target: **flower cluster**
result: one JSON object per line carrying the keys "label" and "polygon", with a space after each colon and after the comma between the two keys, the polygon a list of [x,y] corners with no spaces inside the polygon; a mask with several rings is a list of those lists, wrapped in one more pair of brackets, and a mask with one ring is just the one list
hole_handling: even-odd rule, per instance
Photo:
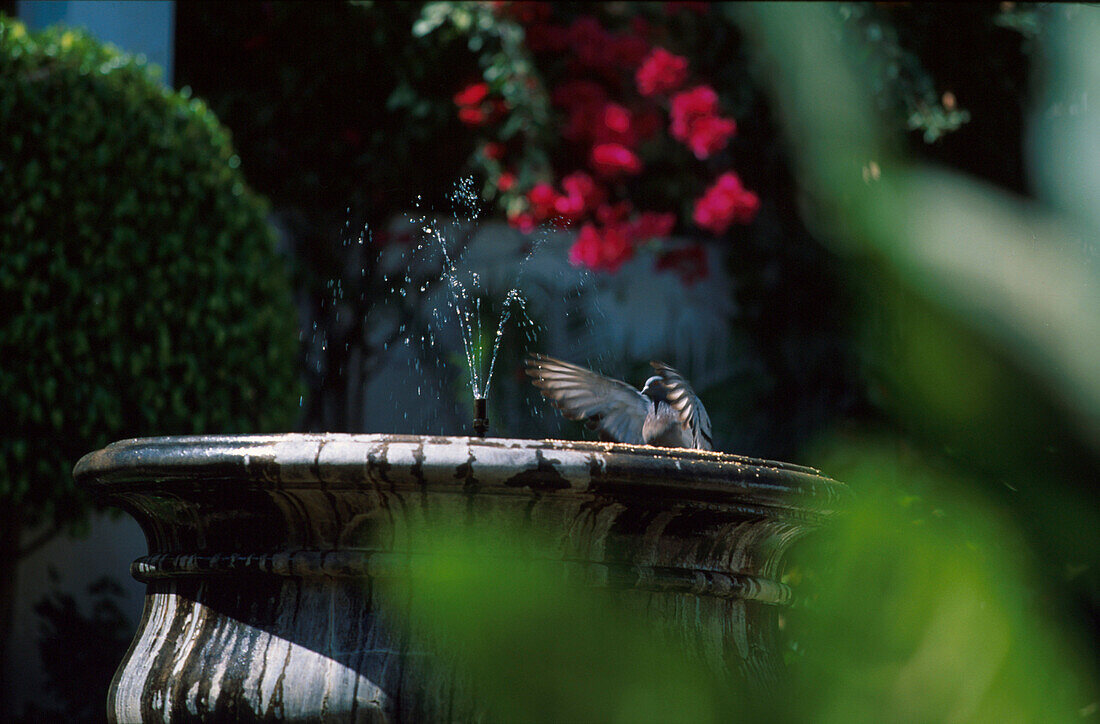
{"label": "flower cluster", "polygon": [[686,144],[699,159],[705,159],[724,148],[737,129],[735,122],[731,119],[721,117],[718,113],[718,95],[711,87],[699,86],[677,94],[672,98],[670,111],[671,121],[670,132],[672,137]]}
{"label": "flower cluster", "polygon": [[484,82],[477,82],[467,86],[454,95],[453,99],[458,111],[458,117],[461,122],[468,126],[474,127],[481,126],[498,119],[506,112],[506,106],[500,98],[490,98],[490,89],[488,84]]}
{"label": "flower cluster", "polygon": [[[715,162],[737,132],[735,120],[723,114],[720,96],[710,85],[693,80],[690,60],[650,41],[662,34],[642,15],[619,19],[612,31],[594,14],[582,14],[564,22],[553,22],[558,8],[547,2],[495,2],[493,11],[523,27],[526,49],[534,55],[536,75],[549,89],[550,112],[548,132],[493,137],[482,145],[478,156],[511,225],[525,232],[547,222],[579,228],[569,256],[571,263],[596,271],[614,272],[644,244],[657,251],[657,268],[676,271],[687,284],[707,275],[706,254],[694,246],[674,251],[663,250],[663,243],[679,225],[686,232],[689,218],[696,228],[719,236],[735,225],[752,222],[760,202],[732,171],[724,171],[698,199],[659,199],[656,208],[645,208],[657,198],[638,189],[648,182],[647,173],[663,174],[702,161]],[[507,88],[507,76],[485,74],[494,81],[470,84],[453,97],[461,121],[469,126],[484,126],[502,119],[501,127],[519,126],[506,116],[511,110],[491,95],[492,88]],[[678,214],[667,206],[684,204],[695,213]],[[675,188],[691,188],[696,183],[676,181]],[[681,5],[669,4],[667,13],[681,12]],[[683,158],[667,156],[682,148]],[[690,11],[705,14],[705,5]]]}
{"label": "flower cluster", "polygon": [[687,78],[688,68],[688,62],[686,58],[674,55],[663,48],[657,47],[645,60],[639,68],[636,74],[636,82],[640,94],[646,97],[650,97],[671,92],[682,87]]}
{"label": "flower cluster", "polygon": [[614,272],[633,256],[635,247],[640,243],[653,239],[666,237],[674,230],[675,216],[670,213],[643,212],[629,220],[625,218],[628,208],[622,205],[600,208],[599,224],[589,222],[582,226],[576,242],[570,250],[569,258],[571,263],[596,271]]}
{"label": "flower cluster", "polygon": [[719,177],[716,181],[695,204],[693,218],[696,225],[716,235],[722,235],[734,223],[748,223],[754,218],[759,207],[759,199],[755,193],[744,188],[739,177],[734,172],[727,172]]}

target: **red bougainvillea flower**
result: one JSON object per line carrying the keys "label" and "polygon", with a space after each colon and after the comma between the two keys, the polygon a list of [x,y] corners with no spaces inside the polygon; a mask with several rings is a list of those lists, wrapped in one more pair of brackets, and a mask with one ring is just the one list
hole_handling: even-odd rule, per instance
{"label": "red bougainvillea flower", "polygon": [[513,188],[516,182],[516,178],[514,174],[510,172],[502,172],[499,177],[497,177],[496,183],[497,189],[501,192],[506,192]]}
{"label": "red bougainvillea flower", "polygon": [[532,214],[525,212],[510,212],[508,215],[508,221],[509,225],[523,233],[531,233],[536,227],[537,222]]}
{"label": "red bougainvillea flower", "polygon": [[723,234],[733,223],[746,224],[751,222],[759,208],[759,199],[757,195],[744,187],[738,176],[731,171],[721,175],[695,204],[693,218],[696,225],[716,235]]}
{"label": "red bougainvillea flower", "polygon": [[569,261],[574,266],[595,270],[601,266],[600,237],[593,224],[584,224],[581,229],[576,240],[569,250]]}
{"label": "red bougainvillea flower", "polygon": [[479,82],[468,85],[456,94],[453,99],[456,106],[462,107],[478,105],[488,97],[489,93],[489,87],[487,83],[483,82]]}
{"label": "red bougainvillea flower", "polygon": [[704,116],[698,118],[692,123],[686,143],[696,157],[702,160],[708,158],[714,153],[723,149],[736,131],[736,123],[731,119],[715,116]]}
{"label": "red bougainvillea flower", "polygon": [[649,97],[657,95],[666,94],[679,89],[687,78],[688,62],[686,58],[675,55],[662,48],[657,47],[645,59],[637,70],[635,78],[639,92],[642,96]]}
{"label": "red bougainvillea flower", "polygon": [[678,93],[671,99],[670,118],[670,133],[676,139],[688,145],[699,159],[704,159],[724,147],[736,130],[736,123],[731,119],[723,118],[718,115],[718,97],[715,91],[708,86],[698,86],[689,90]]}
{"label": "red bougainvillea flower", "polygon": [[484,125],[489,119],[489,115],[481,108],[477,106],[469,106],[465,107],[461,107],[458,112],[458,117],[461,122],[469,126],[474,127]]}
{"label": "red bougainvillea flower", "polygon": [[505,150],[504,146],[500,143],[496,142],[487,142],[482,147],[481,151],[486,158],[499,161],[504,156]]}
{"label": "red bougainvillea flower", "polygon": [[558,216],[565,221],[567,225],[578,220],[584,215],[585,209],[584,203],[582,198],[578,196],[562,195],[557,198],[555,202],[555,210]]}
{"label": "red bougainvillea flower", "polygon": [[708,259],[704,247],[699,244],[693,244],[683,248],[666,251],[657,258],[656,265],[657,270],[671,270],[676,272],[684,284],[689,286],[705,278],[709,273]]}
{"label": "red bougainvillea flower", "polygon": [[631,112],[621,105],[614,103],[605,103],[599,111],[597,124],[594,129],[594,140],[598,143],[613,143],[632,148],[638,140],[633,128],[633,118]]}
{"label": "red bougainvillea flower", "polygon": [[489,87],[487,83],[480,82],[470,84],[454,95],[453,99],[458,109],[458,116],[460,121],[469,126],[475,127],[483,125],[490,121],[497,105],[500,101],[496,101],[489,109],[485,109],[485,102],[489,94]]}
{"label": "red bougainvillea flower", "polygon": [[580,198],[585,211],[589,211],[602,204],[606,196],[605,191],[586,173],[582,171],[577,171],[563,178],[561,184],[566,196]]}
{"label": "red bougainvillea flower", "polygon": [[624,200],[614,204],[600,204],[596,211],[596,218],[599,223],[606,226],[620,223],[625,221],[633,210],[632,204],[628,201]]}
{"label": "red bougainvillea flower", "polygon": [[527,199],[530,205],[531,213],[538,221],[547,219],[553,216],[556,211],[555,207],[559,195],[549,183],[538,183],[527,192]]}
{"label": "red bougainvillea flower", "polygon": [[692,123],[699,118],[717,115],[719,109],[717,93],[709,86],[701,85],[674,95],[671,100],[670,113],[671,122],[670,127],[670,132],[676,140],[686,141],[690,133]]}
{"label": "red bougainvillea flower", "polygon": [[555,209],[559,215],[568,221],[576,221],[603,202],[606,195],[603,189],[587,174],[582,171],[577,171],[562,179],[562,187],[564,194],[558,197],[555,203]]}
{"label": "red bougainvillea flower", "polygon": [[639,173],[642,169],[641,161],[633,151],[619,144],[606,143],[594,146],[591,153],[590,163],[593,169],[602,176],[611,177],[621,175],[633,175]]}
{"label": "red bougainvillea flower", "polygon": [[643,241],[655,238],[666,238],[671,234],[676,222],[675,214],[669,213],[644,212],[632,221],[629,226],[631,238],[636,241]]}
{"label": "red bougainvillea flower", "polygon": [[614,272],[618,270],[624,262],[632,257],[634,249],[626,229],[618,224],[598,229],[594,224],[589,223],[583,225],[578,236],[569,253],[570,264],[592,270]]}

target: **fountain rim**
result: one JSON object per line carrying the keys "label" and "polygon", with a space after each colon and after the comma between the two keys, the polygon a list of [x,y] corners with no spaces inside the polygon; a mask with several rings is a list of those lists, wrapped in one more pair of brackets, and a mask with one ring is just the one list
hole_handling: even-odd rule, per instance
{"label": "fountain rim", "polygon": [[762,495],[764,505],[822,513],[838,509],[840,501],[850,495],[848,487],[809,467],[712,451],[565,440],[341,433],[286,433],[278,434],[161,436],[120,440],[81,457],[72,471],[79,486],[99,495],[160,490],[179,484],[238,481],[279,489],[322,487],[330,490],[362,488],[375,451],[399,450],[402,456],[394,466],[414,460],[420,484],[464,490],[460,468],[465,461],[475,463],[495,492],[524,492],[527,487],[505,480],[505,474],[549,463],[575,489],[590,490],[592,485],[615,487],[624,480],[635,492],[664,490],[679,497],[720,503],[744,501]]}

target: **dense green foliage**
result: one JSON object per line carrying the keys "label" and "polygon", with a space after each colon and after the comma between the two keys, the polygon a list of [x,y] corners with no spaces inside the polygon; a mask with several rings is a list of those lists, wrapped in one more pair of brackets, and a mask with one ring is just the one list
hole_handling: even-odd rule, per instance
{"label": "dense green foliage", "polygon": [[227,131],[203,103],[161,86],[143,63],[76,32],[56,29],[32,35],[19,23],[0,16],[0,234],[0,415],[10,432],[0,442],[0,504],[17,506],[21,526],[78,520],[83,505],[72,489],[71,468],[79,456],[115,439],[150,434],[244,432],[284,429],[293,424],[298,402],[296,321],[288,282],[262,200],[246,187]]}

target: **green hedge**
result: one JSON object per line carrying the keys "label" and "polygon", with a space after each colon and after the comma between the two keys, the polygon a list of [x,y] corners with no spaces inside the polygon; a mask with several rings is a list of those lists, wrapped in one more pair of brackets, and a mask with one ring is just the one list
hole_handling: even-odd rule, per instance
{"label": "green hedge", "polygon": [[71,468],[78,456],[115,439],[145,435],[285,430],[293,424],[299,403],[297,323],[287,274],[266,217],[266,202],[246,187],[227,131],[201,101],[163,87],[145,63],[79,32],[56,28],[32,35],[19,22],[0,16],[0,379],[0,417],[9,431],[0,440],[0,504],[22,508],[22,525],[78,518],[83,505],[72,493]]}

